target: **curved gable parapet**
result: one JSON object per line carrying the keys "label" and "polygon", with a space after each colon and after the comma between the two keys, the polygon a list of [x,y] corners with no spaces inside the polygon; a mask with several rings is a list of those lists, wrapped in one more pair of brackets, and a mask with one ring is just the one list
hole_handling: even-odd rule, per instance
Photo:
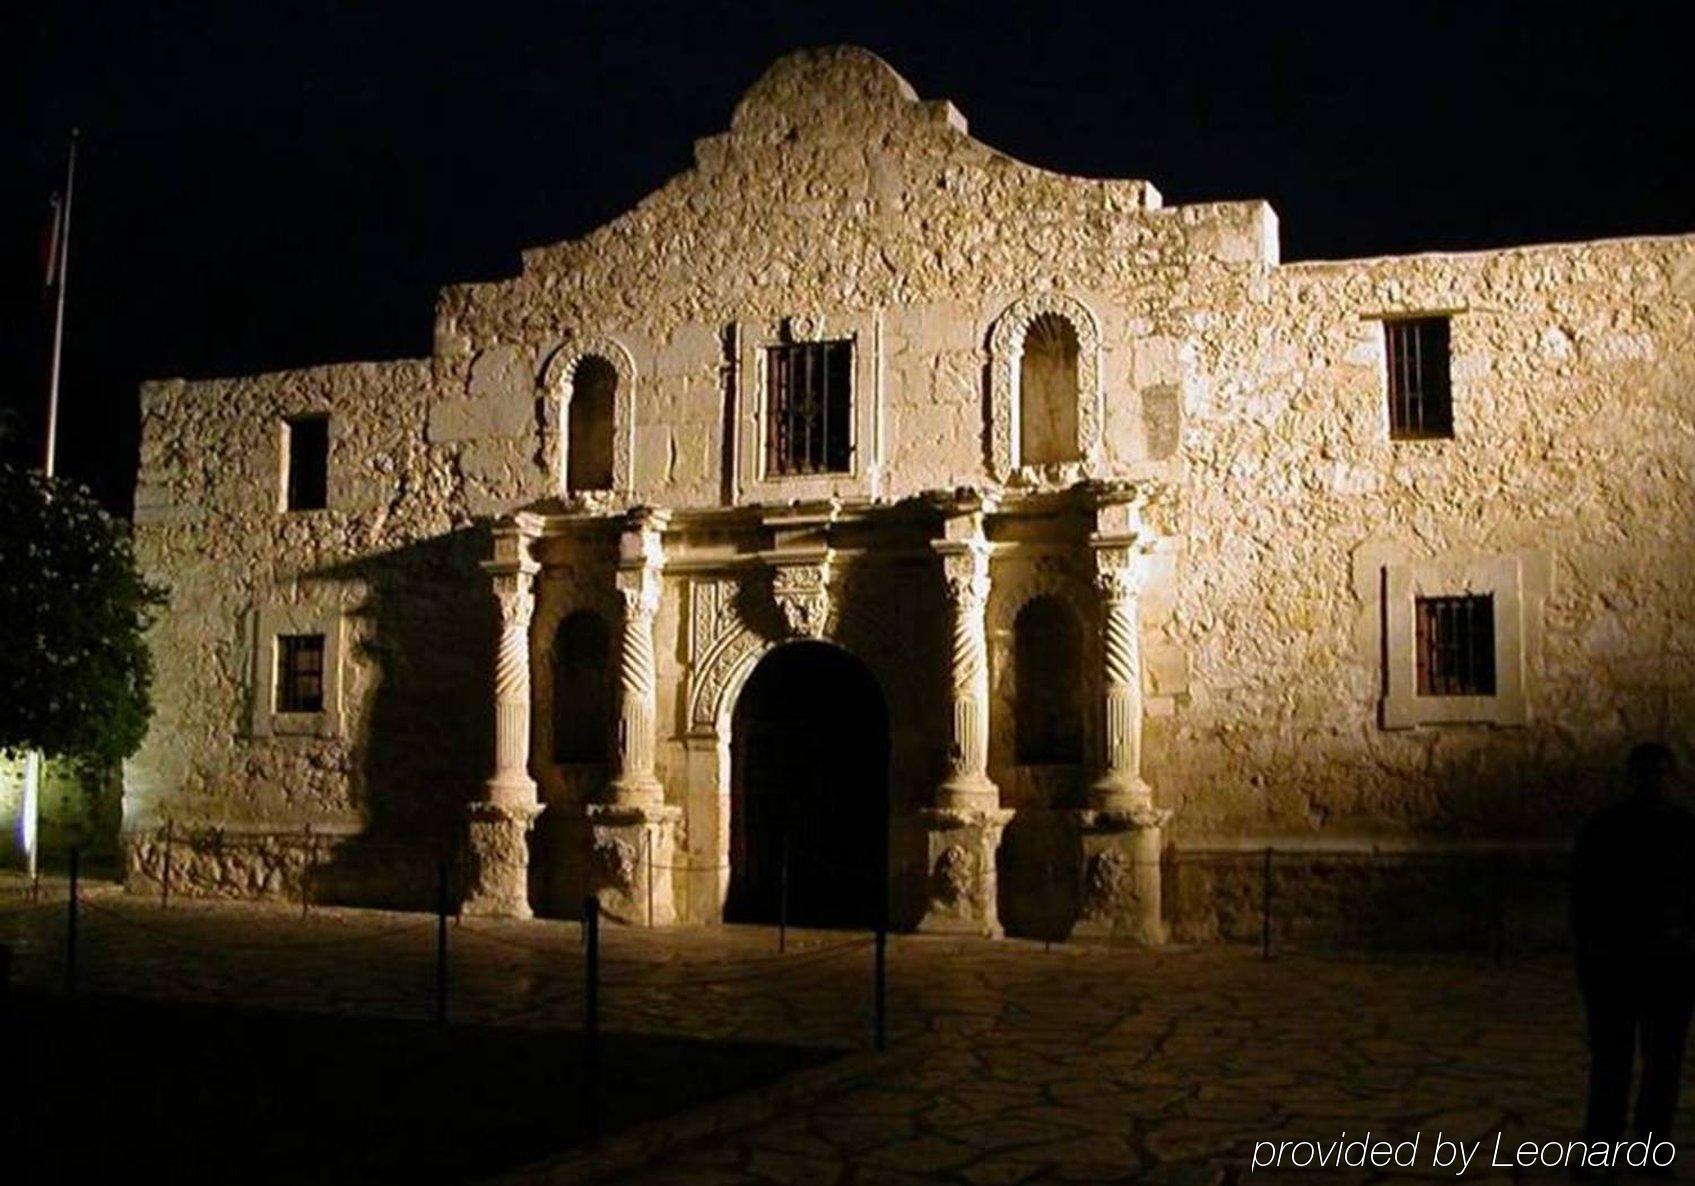
{"label": "curved gable parapet", "polygon": [[[773,63],[739,100],[729,125],[732,135],[781,141],[796,133],[908,118],[916,112],[929,119],[937,106],[922,103],[913,87],[880,57],[857,46],[833,46],[792,52]],[[961,132],[965,131],[964,120],[955,111],[950,122]]]}
{"label": "curved gable parapet", "polygon": [[1151,252],[1166,258],[1187,252],[1183,229],[1172,219],[1152,216],[1162,203],[1146,181],[1079,178],[1018,161],[973,138],[951,103],[924,99],[878,56],[853,46],[803,50],[777,60],[742,96],[725,130],[696,141],[695,163],[600,227],[578,237],[524,250],[519,276],[446,290],[437,311],[437,354],[465,354],[494,339],[524,338],[562,326],[649,317],[661,336],[679,321],[730,319],[746,309],[786,316],[790,290],[830,288],[845,305],[872,309],[900,299],[998,288],[991,274],[1030,275],[1035,267],[1050,268],[1083,287],[1108,288],[1131,264],[1124,243],[1140,244],[1139,267]]}

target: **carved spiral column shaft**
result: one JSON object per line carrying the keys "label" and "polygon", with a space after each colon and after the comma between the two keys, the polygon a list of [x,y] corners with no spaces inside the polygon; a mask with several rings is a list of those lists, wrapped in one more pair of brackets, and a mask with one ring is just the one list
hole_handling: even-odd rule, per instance
{"label": "carved spiral column shaft", "polygon": [[654,642],[654,624],[658,608],[660,579],[657,570],[645,567],[619,573],[618,584],[623,603],[618,669],[619,682],[616,748],[619,769],[611,785],[614,802],[635,805],[660,802],[663,791],[655,773],[657,702],[657,677]]}
{"label": "carved spiral column shaft", "polygon": [[990,586],[987,551],[981,544],[967,544],[942,551],[947,593],[951,611],[949,775],[939,789],[939,807],[997,807],[999,794],[987,775],[989,686],[985,612]]}
{"label": "carved spiral column shaft", "polygon": [[1101,771],[1091,789],[1091,800],[1094,806],[1113,808],[1144,806],[1151,802],[1150,792],[1141,775],[1142,703],[1139,643],[1139,577],[1131,562],[1104,552],[1097,555],[1096,587],[1101,597],[1102,633]]}
{"label": "carved spiral column shaft", "polygon": [[497,803],[534,803],[536,786],[528,771],[531,720],[530,631],[534,608],[531,572],[521,569],[493,573],[493,591],[499,606],[500,620],[494,671],[494,740],[493,769],[487,782],[488,800]]}

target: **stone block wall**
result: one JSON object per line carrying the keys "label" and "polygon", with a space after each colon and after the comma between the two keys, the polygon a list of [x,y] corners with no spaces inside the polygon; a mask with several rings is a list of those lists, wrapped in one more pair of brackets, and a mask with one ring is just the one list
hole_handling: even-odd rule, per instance
{"label": "stone block wall", "polygon": [[[1149,720],[1150,778],[1177,810],[1177,840],[1228,835],[1443,835],[1562,838],[1610,789],[1628,745],[1651,736],[1686,745],[1695,695],[1695,655],[1687,641],[1695,571],[1681,545],[1695,525],[1695,355],[1695,240],[1668,238],[1340,263],[1284,265],[1225,309],[1195,312],[1194,364],[1184,381],[1183,498],[1170,613],[1154,616],[1151,646],[1180,657],[1185,683]],[[1522,588],[1525,724],[1382,728],[1385,566],[1491,561],[1515,562]],[[1389,441],[1381,315],[1451,311],[1454,440]]]}
{"label": "stone block wall", "polygon": [[[1692,525],[1695,237],[1675,237],[1373,260],[1281,264],[1275,215],[1262,201],[1167,206],[1147,182],[1076,179],[1018,163],[971,138],[950,105],[918,100],[893,71],[862,50],[824,50],[785,57],[744,98],[726,131],[698,142],[694,167],[583,239],[529,250],[516,277],[443,290],[431,358],[146,386],[136,518],[139,555],[172,598],[154,633],[158,712],[145,747],[126,768],[125,822],[144,873],[156,830],[173,821],[199,853],[184,875],[207,892],[291,892],[288,844],[306,825],[396,848],[345,862],[347,893],[411,901],[439,848],[490,771],[495,610],[486,573],[490,519],[523,508],[612,512],[641,503],[691,511],[828,498],[883,506],[955,486],[1061,491],[1083,476],[1140,479],[1163,489],[1140,607],[1146,777],[1182,851],[1269,844],[1561,840],[1599,799],[1627,744],[1649,734],[1687,743],[1695,670],[1687,629],[1695,579],[1682,547]],[[1522,722],[1384,727],[1385,574],[1509,571],[1522,670]],[[1012,619],[1027,596],[1058,591],[1092,614],[1084,539],[1062,526],[999,553],[990,569],[990,772],[1009,808],[1002,911],[1030,931],[1076,907],[1041,871],[1072,856],[1046,816],[1086,773],[1019,766],[1010,750]],[[1098,449],[1077,465],[1001,470],[997,329],[1014,309],[1076,307],[1097,349]],[[749,469],[762,343],[853,335],[860,437],[853,474],[784,486]],[[565,610],[582,604],[616,615],[614,533],[594,548],[543,556],[533,630],[533,770],[548,808],[533,838],[532,898],[566,911],[580,894],[572,809],[607,772],[557,767],[549,753],[547,648]],[[683,859],[708,865],[722,840],[703,820],[719,755],[690,715],[691,620],[698,577],[753,558],[716,529],[676,533],[689,573],[666,573],[656,622],[660,778],[689,813]],[[1451,316],[1455,439],[1392,443],[1387,430],[1382,317],[1424,313]],[[565,501],[563,393],[584,353],[601,353],[618,372],[612,491]],[[335,638],[335,710],[303,726],[266,713],[265,636],[291,623]],[[913,585],[869,590],[913,638],[910,656],[941,682],[944,609],[926,541],[892,537],[863,547],[923,568]],[[304,412],[330,415],[329,509],[282,512],[280,420]],[[1235,937],[1247,926],[1241,877],[1180,859],[1171,922],[1178,934]],[[940,775],[933,719],[898,720],[896,795],[906,804]],[[1326,918],[1366,874],[1312,873],[1288,888]],[[677,879],[680,913],[704,919],[713,875]],[[1408,871],[1408,890],[1446,892]]]}

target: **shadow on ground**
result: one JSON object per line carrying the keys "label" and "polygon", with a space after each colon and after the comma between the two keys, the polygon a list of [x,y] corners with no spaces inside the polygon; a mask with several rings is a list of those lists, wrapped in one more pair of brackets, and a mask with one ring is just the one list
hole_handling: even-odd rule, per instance
{"label": "shadow on ground", "polygon": [[[4,1180],[22,1182],[347,1183],[471,1181],[520,1166],[585,1142],[581,1039],[577,1034],[299,1013],[114,998],[65,999],[14,992],[0,1026],[16,1072],[4,1123],[18,1125],[0,1157]],[[751,1088],[836,1056],[829,1050],[617,1034],[603,1038],[602,1130],[608,1132]]]}

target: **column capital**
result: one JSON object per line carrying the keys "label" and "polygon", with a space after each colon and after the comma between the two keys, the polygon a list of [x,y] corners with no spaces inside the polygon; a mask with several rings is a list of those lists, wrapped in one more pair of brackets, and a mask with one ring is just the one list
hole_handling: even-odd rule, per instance
{"label": "column capital", "polygon": [[1150,534],[1112,535],[1097,533],[1090,536],[1089,543],[1093,557],[1096,589],[1108,600],[1117,600],[1137,596],[1141,591],[1147,575],[1146,558],[1154,551],[1155,541]]}
{"label": "column capital", "polygon": [[663,534],[670,522],[671,514],[669,509],[641,505],[624,514],[620,539],[619,562],[621,568],[645,565],[657,566],[663,562]]}
{"label": "column capital", "polygon": [[519,572],[534,573],[540,567],[531,554],[530,546],[539,536],[542,522],[538,516],[525,512],[518,512],[495,521],[491,527],[491,556],[481,564],[486,572]]}
{"label": "column capital", "polygon": [[987,549],[962,548],[958,550],[939,551],[942,563],[944,586],[949,601],[954,607],[976,613],[986,606],[991,587]]}
{"label": "column capital", "polygon": [[661,571],[657,565],[638,565],[619,569],[614,579],[615,590],[619,593],[626,615],[650,617],[657,612],[661,596]]}

